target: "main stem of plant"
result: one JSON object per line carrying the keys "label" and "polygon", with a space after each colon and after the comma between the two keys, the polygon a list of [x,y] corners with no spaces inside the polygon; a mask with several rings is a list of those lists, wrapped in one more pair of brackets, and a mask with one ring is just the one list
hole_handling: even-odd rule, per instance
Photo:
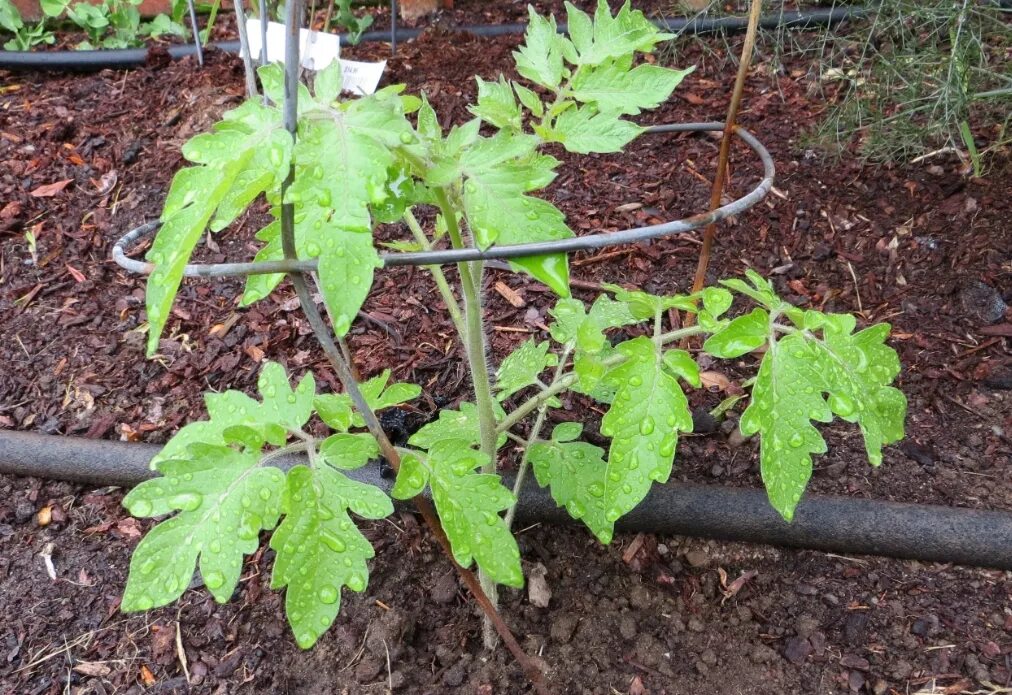
{"label": "main stem of plant", "polygon": [[[752,58],[763,0],[752,0],[750,10],[748,25],[732,95],[727,114],[719,152],[717,173],[712,185],[709,211],[719,209],[727,174],[730,147],[735,128],[745,82]],[[692,289],[693,293],[700,291],[704,286],[716,229],[716,221],[706,226]],[[686,314],[684,325],[692,325],[695,319],[694,314]]]}
{"label": "main stem of plant", "polygon": [[[487,459],[482,468],[483,473],[494,474],[496,470],[497,435],[483,324],[480,262],[457,264],[464,306],[464,333],[461,337],[464,342],[472,380],[479,423],[480,449]],[[436,199],[444,218],[452,245],[456,248],[463,248],[464,244],[455,213],[445,189],[436,189]],[[478,576],[483,590],[495,606],[499,603],[496,583],[479,568]],[[483,620],[483,642],[487,648],[493,648],[497,643],[495,627],[487,620]]]}
{"label": "main stem of plant", "polygon": [[[349,366],[331,335],[314,301],[304,274],[300,272],[291,272],[289,276],[295,288],[303,311],[345,391],[349,395],[390,466],[396,471],[400,469],[400,457],[383,430],[375,414],[365,401]],[[430,502],[420,496],[415,498],[417,509],[479,605],[488,621],[502,639],[539,695],[550,695],[542,672],[524,652],[473,574],[454,560],[451,547]],[[297,134],[297,105],[299,54],[298,41],[302,10],[302,0],[290,0],[286,8],[285,82],[284,125],[294,140]],[[281,234],[283,251],[286,258],[292,260],[297,259],[294,230],[294,204],[283,202],[281,213]],[[282,201],[293,179],[294,162],[282,186]]]}

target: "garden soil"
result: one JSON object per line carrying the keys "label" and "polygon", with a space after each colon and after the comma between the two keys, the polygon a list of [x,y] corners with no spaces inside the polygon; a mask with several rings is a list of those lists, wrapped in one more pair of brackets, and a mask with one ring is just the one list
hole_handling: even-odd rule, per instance
{"label": "garden soil", "polygon": [[[111,244],[128,229],[156,218],[184,142],[243,99],[238,58],[211,53],[203,70],[187,60],[133,71],[77,75],[6,74],[0,98],[0,427],[74,436],[163,443],[180,425],[203,416],[203,390],[252,389],[263,360],[279,360],[296,374],[312,369],[325,388],[336,384],[288,285],[249,310],[236,310],[240,281],[185,281],[156,360],[144,359],[144,283],[110,262]],[[741,121],[769,147],[777,164],[776,189],[763,203],[720,228],[709,280],[758,269],[798,306],[859,313],[863,323],[889,321],[904,367],[898,383],[910,400],[907,441],[888,448],[881,469],[868,467],[855,429],[839,422],[825,428],[831,452],[817,459],[811,489],[816,493],[988,509],[1012,509],[1011,301],[1012,241],[1009,158],[999,152],[982,179],[965,176],[958,160],[944,156],[897,166],[864,165],[850,154],[831,160],[805,137],[834,93],[809,62],[760,54],[748,81]],[[541,659],[555,693],[621,694],[770,693],[999,693],[1012,680],[1012,586],[1008,572],[683,538],[620,534],[604,548],[581,527],[519,530],[525,572],[543,579],[533,600],[527,590],[502,590],[502,613],[527,651]],[[527,693],[529,686],[506,651],[482,649],[479,619],[449,564],[417,519],[408,513],[362,527],[377,550],[367,591],[344,594],[341,616],[312,651],[298,650],[283,617],[282,594],[269,589],[271,551],[249,557],[232,602],[218,606],[197,581],[176,605],[127,616],[118,610],[130,554],[148,525],[124,515],[121,490],[0,476],[0,693]],[[568,157],[546,196],[563,209],[578,234],[648,224],[705,210],[719,143],[716,136],[644,136],[621,155]],[[422,384],[426,393],[406,414],[417,423],[468,393],[464,359],[422,269],[382,270],[350,339],[358,367],[368,376],[390,365],[397,379]],[[388,66],[387,79],[427,93],[446,126],[466,120],[476,73],[489,80],[510,69],[517,36],[489,40],[436,29],[401,47]],[[711,365],[701,356],[709,388],[690,394],[699,431],[680,442],[673,481],[758,487],[757,446],[736,436],[734,417],[718,423],[705,415],[755,370],[756,356]],[[666,294],[688,290],[699,249],[698,234],[574,256],[571,274],[586,283],[610,281]],[[499,358],[527,337],[543,338],[552,296],[527,277],[491,270],[485,275],[491,350]],[[670,55],[678,66],[701,62],[666,105],[643,120],[653,122],[722,120],[734,74],[689,40]],[[250,258],[266,209],[258,204],[238,224],[206,241],[198,256],[207,262]],[[734,148],[729,195],[741,195],[759,180],[759,164],[743,146]],[[449,22],[516,19],[521,6],[485,16],[480,2],[460,2]],[[573,397],[559,413],[562,420],[586,418],[596,433],[597,407]],[[376,44],[349,50],[356,57],[382,59],[384,47]],[[395,227],[381,232],[389,240],[407,233]]]}

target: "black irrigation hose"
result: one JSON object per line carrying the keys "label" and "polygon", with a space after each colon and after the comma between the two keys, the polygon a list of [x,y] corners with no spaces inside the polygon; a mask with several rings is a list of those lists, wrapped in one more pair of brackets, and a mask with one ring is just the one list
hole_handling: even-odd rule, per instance
{"label": "black irrigation hose", "polygon": [[[140,67],[146,64],[149,58],[148,48],[78,51],[0,51],[0,70],[95,71],[103,69],[124,69]],[[781,12],[761,17],[759,26],[764,29],[785,28],[803,28],[813,26],[831,26],[843,21],[864,17],[868,12],[866,8],[849,6]],[[747,19],[735,17],[711,18],[676,18],[655,18],[654,23],[667,31],[682,34],[691,34],[744,31],[747,25]],[[524,33],[528,25],[522,24],[468,25],[450,28],[450,30],[488,37]],[[392,37],[398,42],[416,38],[426,29],[398,27],[395,31],[381,30],[362,33],[361,42],[390,42]],[[170,57],[176,59],[196,54],[194,45],[171,45],[167,50]],[[218,50],[231,53],[240,53],[239,41],[225,41],[209,44]],[[349,43],[347,34],[340,34],[343,45]],[[567,25],[563,22],[558,25],[561,32],[567,32]]]}
{"label": "black irrigation hose", "polygon": [[[689,484],[655,485],[645,500],[617,523],[620,530],[695,536],[803,548],[830,552],[875,555],[1012,570],[1012,513],[839,497],[809,495],[802,499],[792,523],[785,522],[770,506],[763,490]],[[0,430],[0,473],[56,479],[99,485],[131,486],[156,475],[147,465],[160,446],[75,438]],[[518,523],[573,523],[564,509],[557,507],[547,491],[531,483],[521,492],[517,515]],[[393,480],[380,477],[376,465],[349,472],[352,477],[389,491]],[[299,461],[293,454],[288,463]]]}

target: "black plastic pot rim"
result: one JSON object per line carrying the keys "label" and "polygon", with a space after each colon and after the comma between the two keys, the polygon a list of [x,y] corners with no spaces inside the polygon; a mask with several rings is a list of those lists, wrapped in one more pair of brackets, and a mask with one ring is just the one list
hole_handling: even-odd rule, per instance
{"label": "black plastic pot rim", "polygon": [[[693,536],[851,554],[874,555],[1012,570],[1012,513],[828,496],[806,495],[799,504],[793,522],[787,523],[770,507],[764,490],[672,483],[654,486],[644,501],[616,524],[621,531]],[[102,485],[130,486],[159,475],[148,467],[160,446],[47,435],[0,430],[0,473]],[[548,491],[529,481],[518,497],[517,524],[573,524],[566,510],[557,506]],[[380,476],[379,466],[367,466],[345,474],[389,492],[394,480]],[[298,454],[273,460],[272,464],[284,468],[305,462]]]}
{"label": "black plastic pot rim", "polygon": [[[735,127],[734,131],[758,156],[763,166],[763,178],[749,193],[708,213],[697,214],[690,217],[658,224],[612,232],[605,232],[545,242],[494,246],[485,249],[469,248],[411,252],[380,253],[380,258],[384,267],[403,265],[436,265],[478,260],[511,259],[544,254],[593,250],[686,233],[746,211],[765,197],[772,188],[775,175],[775,166],[771,155],[755,137],[743,128]],[[315,272],[319,261],[315,259],[211,264],[187,264],[183,276],[209,278],[295,272]],[[155,232],[161,224],[157,221],[144,224],[130,231],[114,243],[111,257],[119,266],[133,273],[150,274],[154,269],[154,264],[129,258],[125,251],[135,242]],[[647,128],[647,134],[713,131],[722,131],[725,126],[720,122],[658,125]]]}
{"label": "black plastic pot rim", "polygon": [[[0,70],[80,71],[95,71],[105,69],[124,69],[140,67],[146,64],[149,58],[149,48],[82,51],[0,51]],[[779,28],[802,28],[812,26],[831,26],[844,21],[864,17],[869,13],[865,7],[834,7],[774,13],[760,18],[760,27],[766,29]],[[702,17],[672,17],[651,20],[659,27],[677,35],[745,31],[748,19],[739,17],[710,18]],[[494,25],[468,25],[448,28],[452,31],[487,37],[524,33],[527,27],[525,23]],[[359,38],[359,42],[399,42],[417,38],[426,29],[396,27],[389,30],[364,32]],[[180,44],[167,47],[168,55],[174,60],[198,54],[200,48],[191,44]],[[240,53],[240,42],[236,40],[208,44],[213,48],[223,52]],[[341,43],[347,45],[352,42],[349,34],[339,34]],[[564,22],[557,25],[560,32],[567,33],[567,26]]]}

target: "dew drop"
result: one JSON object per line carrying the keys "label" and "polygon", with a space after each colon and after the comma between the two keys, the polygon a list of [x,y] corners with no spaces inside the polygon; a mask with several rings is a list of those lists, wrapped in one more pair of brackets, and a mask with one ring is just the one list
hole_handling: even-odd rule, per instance
{"label": "dew drop", "polygon": [[156,565],[154,560],[149,559],[140,565],[139,570],[142,575],[149,575],[154,569]]}
{"label": "dew drop", "polygon": [[566,506],[567,510],[572,518],[579,519],[585,515],[586,511],[582,503],[575,499],[568,501]]}
{"label": "dew drop", "polygon": [[141,596],[136,599],[135,604],[137,609],[142,611],[146,611],[152,608],[154,604],[153,600],[147,596]]}
{"label": "dew drop", "polygon": [[339,537],[331,531],[325,529],[321,531],[321,539],[328,548],[334,552],[341,553],[345,551],[347,547],[345,542]]}
{"label": "dew drop", "polygon": [[208,572],[203,578],[203,583],[206,584],[208,589],[221,589],[225,582],[225,576],[217,570],[213,570],[212,572]]}
{"label": "dew drop", "polygon": [[853,400],[849,397],[843,394],[833,394],[829,400],[829,404],[832,410],[842,418],[846,418],[852,416],[856,410],[856,406]]}
{"label": "dew drop", "polygon": [[415,140],[414,136],[409,132],[405,131],[400,134],[399,138],[402,144],[412,144]]}
{"label": "dew drop", "polygon": [[141,517],[148,516],[154,510],[152,505],[148,500],[140,499],[131,504],[129,511],[134,516]]}
{"label": "dew drop", "polygon": [[797,432],[793,433],[789,439],[789,443],[791,447],[796,448],[800,447],[804,442],[804,438],[801,433]]}
{"label": "dew drop", "polygon": [[600,482],[595,482],[588,486],[587,490],[589,494],[595,497],[599,498],[603,497],[605,491],[603,486]]}
{"label": "dew drop", "polygon": [[214,538],[209,544],[208,548],[210,552],[216,554],[221,552],[222,546],[220,540]]}
{"label": "dew drop", "polygon": [[606,511],[605,515],[605,519],[610,522],[614,522],[623,515],[620,509],[616,507],[612,507]]}
{"label": "dew drop", "polygon": [[639,428],[640,434],[645,436],[653,433],[655,429],[655,423],[654,419],[650,416],[646,416],[641,422]]}
{"label": "dew drop", "polygon": [[259,490],[258,494],[261,499],[265,501],[269,500],[272,495],[272,491],[268,488],[264,487]]}

